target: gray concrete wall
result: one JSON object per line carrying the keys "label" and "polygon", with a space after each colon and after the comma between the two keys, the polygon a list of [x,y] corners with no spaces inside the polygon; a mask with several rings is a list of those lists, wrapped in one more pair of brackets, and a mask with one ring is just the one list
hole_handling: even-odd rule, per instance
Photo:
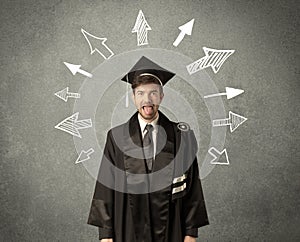
{"label": "gray concrete wall", "polygon": [[[84,70],[91,71],[105,61],[98,54],[90,55],[87,43],[80,32],[81,27],[100,37],[108,38],[107,44],[117,54],[141,48],[159,48],[178,52],[194,60],[203,56],[203,46],[219,49],[232,49],[237,50],[215,75],[210,68],[205,70],[221,92],[228,86],[244,89],[245,93],[232,100],[223,99],[226,111],[233,110],[249,119],[232,134],[227,130],[226,144],[231,166],[216,166],[211,173],[202,180],[211,225],[200,229],[199,241],[299,241],[299,197],[299,95],[299,4],[295,1],[98,1],[85,0],[65,1],[2,0],[0,9],[1,37],[1,58],[0,107],[1,111],[0,182],[0,241],[97,241],[97,229],[86,224],[95,182],[83,165],[74,165],[77,155],[72,136],[53,128],[57,123],[73,113],[74,99],[64,103],[53,94],[68,85],[73,92],[78,91],[84,78],[80,75],[72,76],[63,64],[64,60],[81,65]],[[148,33],[149,46],[136,47],[136,35],[131,33],[137,14],[141,8],[153,30]],[[187,36],[176,49],[172,44],[179,32],[178,27],[195,17],[195,23],[192,36]],[[97,133],[102,141],[107,131],[105,124],[98,124]],[[114,98],[108,106],[102,105],[103,113],[110,113]],[[180,85],[175,85],[185,96],[190,96],[189,88],[180,89]],[[193,108],[197,110],[197,101],[190,100]],[[201,142],[206,143],[206,135]]]}

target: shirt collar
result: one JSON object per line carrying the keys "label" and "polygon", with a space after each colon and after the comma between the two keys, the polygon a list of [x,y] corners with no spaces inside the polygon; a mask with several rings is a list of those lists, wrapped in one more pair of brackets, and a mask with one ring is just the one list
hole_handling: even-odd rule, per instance
{"label": "shirt collar", "polygon": [[143,133],[147,124],[151,124],[154,128],[155,130],[156,128],[156,127],[159,117],[159,113],[158,115],[152,122],[148,123],[143,119],[142,118],[140,114],[138,114],[138,119],[140,126],[142,134]]}

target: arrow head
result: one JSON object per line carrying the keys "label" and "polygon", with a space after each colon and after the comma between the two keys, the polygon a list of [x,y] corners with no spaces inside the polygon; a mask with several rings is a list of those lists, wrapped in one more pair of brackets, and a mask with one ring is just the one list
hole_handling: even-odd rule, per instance
{"label": "arrow head", "polygon": [[227,99],[231,99],[245,92],[243,91],[245,90],[232,88],[230,87],[226,87],[226,91]]}
{"label": "arrow head", "polygon": [[240,115],[234,113],[230,111],[229,112],[229,118],[231,122],[230,127],[230,131],[232,132],[238,128],[239,126],[247,120],[248,119]]}
{"label": "arrow head", "polygon": [[132,30],[132,33],[139,32],[141,28],[141,26],[144,26],[146,30],[151,30],[151,28],[149,24],[148,24],[142,11],[143,10],[139,10],[138,16],[137,16],[135,24]]}
{"label": "arrow head", "polygon": [[76,65],[65,62],[64,63],[71,72],[74,76],[80,69],[81,65]]}
{"label": "arrow head", "polygon": [[56,96],[66,102],[67,102],[68,98],[67,94],[69,89],[68,88],[67,86],[66,88],[65,88],[62,90],[55,93],[55,97]]}
{"label": "arrow head", "polygon": [[193,25],[194,23],[194,19],[191,20],[185,24],[179,27],[179,30],[185,34],[190,35],[192,34]]}
{"label": "arrow head", "polygon": [[[213,158],[210,163],[216,165],[214,164],[225,165],[229,165],[229,161],[227,151],[226,149],[222,149],[224,150],[222,151],[221,152],[214,147],[211,147],[208,152],[209,152],[209,153]],[[225,161],[224,158],[222,160],[221,157],[224,157],[225,155]]]}
{"label": "arrow head", "polygon": [[[101,38],[93,35],[89,33],[83,29],[81,29],[81,31],[88,43],[90,48],[90,54],[93,54],[96,50],[97,52],[97,47],[93,47],[96,46],[99,44],[99,43],[95,41],[100,40],[101,44],[104,45],[107,40],[107,38]],[[94,42],[92,45],[92,41]]]}
{"label": "arrow head", "polygon": [[68,117],[56,125],[55,128],[61,130],[77,137],[81,138],[81,136],[78,130],[74,125],[78,119],[79,112],[76,113]]}

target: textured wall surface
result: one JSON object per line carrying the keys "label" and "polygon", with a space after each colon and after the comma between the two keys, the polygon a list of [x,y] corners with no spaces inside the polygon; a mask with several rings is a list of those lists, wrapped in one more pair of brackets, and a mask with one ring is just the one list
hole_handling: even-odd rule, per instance
{"label": "textured wall surface", "polygon": [[[142,48],[160,48],[178,52],[195,60],[203,56],[203,46],[219,49],[232,49],[236,50],[216,75],[210,68],[206,70],[221,92],[228,86],[244,89],[245,93],[232,100],[223,99],[226,111],[233,110],[249,119],[232,134],[227,130],[226,145],[231,164],[227,166],[216,166],[212,172],[202,180],[210,221],[210,225],[199,229],[199,241],[300,241],[300,211],[299,120],[299,21],[299,1],[179,1],[121,1],[63,0],[41,1],[2,0],[0,4],[1,42],[1,56],[0,107],[1,111],[0,152],[0,241],[97,241],[97,229],[86,224],[95,181],[81,164],[74,165],[77,155],[72,136],[53,128],[57,123],[72,114],[74,99],[64,103],[53,94],[67,86],[75,92],[79,89],[83,79],[81,75],[72,76],[63,64],[64,60],[81,66],[89,72],[104,61],[98,54],[90,55],[87,43],[80,31],[81,27],[100,37],[107,37],[107,43],[116,54]],[[148,34],[149,46],[137,47],[135,34],[131,33],[137,14],[142,9],[152,29]],[[195,17],[195,23],[192,36],[187,36],[176,49],[172,44],[179,32],[178,27]],[[105,137],[108,126],[100,123],[98,133],[100,137]],[[102,105],[102,113],[110,113],[109,106]],[[190,99],[191,106],[197,111],[197,102]],[[187,89],[182,89],[183,93],[190,97]],[[107,103],[114,101],[108,97]]]}

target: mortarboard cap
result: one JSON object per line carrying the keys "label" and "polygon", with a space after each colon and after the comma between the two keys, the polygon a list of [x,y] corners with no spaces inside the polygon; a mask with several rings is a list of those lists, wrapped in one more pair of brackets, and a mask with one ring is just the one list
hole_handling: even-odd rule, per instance
{"label": "mortarboard cap", "polygon": [[139,76],[144,75],[151,75],[155,77],[160,81],[161,85],[165,85],[175,74],[165,69],[143,56],[138,60],[138,61],[132,68],[121,80],[126,82],[132,84],[134,79]]}

